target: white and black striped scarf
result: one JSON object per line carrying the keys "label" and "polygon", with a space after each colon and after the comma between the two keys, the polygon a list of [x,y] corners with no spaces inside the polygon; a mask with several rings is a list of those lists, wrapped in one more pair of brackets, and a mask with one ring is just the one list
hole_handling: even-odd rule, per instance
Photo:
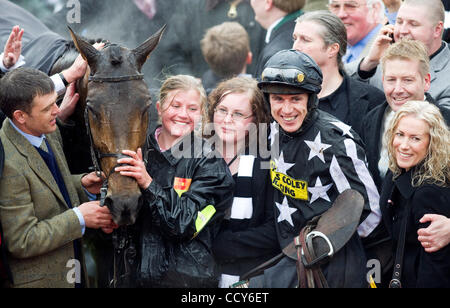
{"label": "white and black striped scarf", "polygon": [[[251,219],[253,214],[252,189],[253,168],[255,160],[255,156],[249,155],[241,155],[240,158],[238,171],[235,186],[235,190],[230,216],[226,219],[233,220],[238,220]],[[222,274],[220,278],[219,285],[220,288],[227,288],[231,285],[239,281],[239,276],[224,274]]]}

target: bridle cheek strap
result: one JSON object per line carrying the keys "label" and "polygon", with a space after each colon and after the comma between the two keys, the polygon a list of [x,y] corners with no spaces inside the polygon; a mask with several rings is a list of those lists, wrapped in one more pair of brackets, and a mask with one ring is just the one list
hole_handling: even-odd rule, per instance
{"label": "bridle cheek strap", "polygon": [[101,172],[102,171],[100,165],[100,160],[106,158],[115,158],[118,160],[124,158],[130,158],[131,156],[120,153],[102,153],[95,149],[93,139],[90,128],[88,112],[89,112],[87,107],[84,114],[85,118],[86,129],[90,142],[90,148],[91,158],[94,165],[94,170],[97,176],[103,180],[102,186],[100,190],[100,207],[104,207],[108,188],[108,182],[111,175],[115,172],[115,168],[127,165],[128,164],[118,164],[114,165],[104,177]]}
{"label": "bridle cheek strap", "polygon": [[[95,171],[98,177],[103,178],[103,184],[100,190],[100,206],[104,207],[108,188],[108,181],[111,175],[115,172],[115,168],[126,165],[127,164],[117,164],[106,174],[106,178],[102,176],[101,171],[100,164],[100,160],[104,158],[117,158],[117,160],[124,158],[131,157],[120,153],[102,153],[96,150],[94,146],[93,138],[91,133],[89,121],[89,108],[85,108],[84,116],[85,120],[86,130],[90,141],[91,147],[90,145],[91,158],[93,162]],[[136,74],[134,75],[128,75],[115,77],[89,76],[89,82],[110,83],[138,80],[144,80],[144,74]]]}

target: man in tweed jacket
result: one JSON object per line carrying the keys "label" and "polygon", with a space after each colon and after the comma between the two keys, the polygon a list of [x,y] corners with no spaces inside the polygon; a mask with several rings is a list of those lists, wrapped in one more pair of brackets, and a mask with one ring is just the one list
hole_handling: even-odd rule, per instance
{"label": "man in tweed jacket", "polygon": [[[80,203],[87,200],[85,189],[91,193],[98,193],[101,184],[94,174],[84,175],[71,175],[62,151],[62,141],[56,125],[56,118],[59,113],[53,83],[47,75],[34,69],[20,68],[6,74],[0,81],[0,106],[8,118],[0,131],[0,136],[5,152],[5,164],[2,178],[0,180],[0,219],[3,229],[7,252],[13,278],[12,287],[73,287],[81,281],[83,264],[80,240],[86,228],[107,228],[111,226],[111,216],[107,208],[100,208],[97,201]],[[45,153],[40,149],[45,142],[46,148]]]}

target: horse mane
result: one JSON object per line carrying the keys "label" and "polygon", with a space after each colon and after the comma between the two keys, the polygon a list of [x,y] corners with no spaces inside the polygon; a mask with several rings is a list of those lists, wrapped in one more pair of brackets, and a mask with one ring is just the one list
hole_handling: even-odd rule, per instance
{"label": "horse mane", "polygon": [[79,54],[78,51],[73,43],[74,42],[67,42],[66,45],[66,49],[64,53],[57,59],[53,65],[51,70],[50,71],[50,75],[53,75],[59,73],[68,68],[72,65]]}
{"label": "horse mane", "polygon": [[110,58],[109,60],[112,65],[115,66],[119,65],[123,63],[123,58],[121,52],[121,48],[119,45],[115,44],[111,44],[109,45],[110,51]]}

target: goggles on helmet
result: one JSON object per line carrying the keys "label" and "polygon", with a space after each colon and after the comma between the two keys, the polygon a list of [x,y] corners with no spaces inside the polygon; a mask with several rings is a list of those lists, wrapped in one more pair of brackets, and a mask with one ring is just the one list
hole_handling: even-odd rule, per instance
{"label": "goggles on helmet", "polygon": [[265,68],[262,74],[261,79],[262,82],[282,82],[294,85],[300,85],[304,82],[305,78],[305,74],[301,71],[297,69],[293,68],[285,68],[281,69],[277,68],[269,67]]}

